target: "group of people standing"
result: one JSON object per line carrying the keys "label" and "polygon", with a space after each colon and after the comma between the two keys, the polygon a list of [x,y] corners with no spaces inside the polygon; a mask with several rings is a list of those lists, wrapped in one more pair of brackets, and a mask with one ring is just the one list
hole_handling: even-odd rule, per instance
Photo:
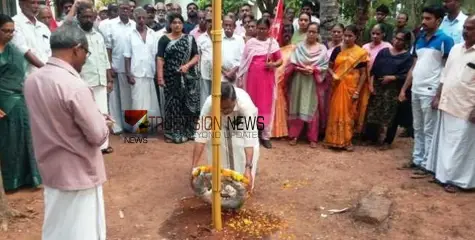
{"label": "group of people standing", "polygon": [[[15,190],[26,185],[37,187],[43,182],[45,193],[45,223],[43,229],[43,239],[105,239],[105,223],[102,186],[106,179],[102,155],[114,151],[108,142],[109,132],[119,134],[125,130],[124,110],[147,110],[150,115],[163,116],[165,141],[171,143],[196,142],[193,157],[193,168],[197,164],[209,139],[196,131],[196,119],[210,114],[212,68],[211,7],[201,10],[192,2],[186,8],[188,18],[185,22],[178,4],[137,7],[134,1],[120,1],[107,7],[108,18],[99,21],[91,3],[86,0],[78,0],[69,6],[60,27],[51,32],[50,27],[36,19],[40,7],[34,1],[20,0],[21,12],[13,18],[0,14],[0,157],[5,190]],[[434,175],[433,181],[442,183],[448,192],[475,187],[474,134],[475,110],[475,18],[462,14],[459,0],[445,0],[446,15],[442,8],[428,7],[422,11],[422,30],[417,36],[406,28],[408,16],[402,13],[397,17],[397,27],[384,22],[390,11],[384,5],[377,8],[376,18],[378,23],[368,29],[371,40],[361,46],[360,31],[355,25],[344,26],[339,23],[331,28],[331,41],[321,41],[319,21],[312,13],[312,3],[304,3],[297,18],[293,9],[286,8],[281,43],[269,35],[273,14],[269,13],[255,21],[249,5],[243,5],[237,13],[227,13],[223,18],[223,52],[221,109],[223,115],[262,117],[263,128],[249,130],[259,136],[221,138],[225,167],[238,171],[254,181],[259,153],[259,140],[265,148],[272,148],[271,138],[289,137],[290,145],[296,145],[304,130],[312,148],[322,139],[325,147],[352,151],[354,139],[388,148],[394,140],[398,126],[403,124],[410,136],[413,128],[415,141],[412,161],[403,168],[414,168],[414,179]]]}

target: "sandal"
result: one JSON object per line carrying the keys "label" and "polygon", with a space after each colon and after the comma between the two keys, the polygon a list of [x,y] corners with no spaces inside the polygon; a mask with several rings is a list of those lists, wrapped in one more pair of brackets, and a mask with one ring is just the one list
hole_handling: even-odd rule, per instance
{"label": "sandal", "polygon": [[110,147],[108,147],[105,149],[101,150],[102,152],[102,154],[109,154],[114,152],[113,148],[109,146]]}
{"label": "sandal", "polygon": [[449,193],[456,193],[460,191],[460,189],[456,186],[450,184],[446,184],[448,185],[444,186],[444,190]]}
{"label": "sandal", "polygon": [[411,177],[413,179],[420,179],[429,177],[431,175],[427,172],[422,170],[417,170],[415,171],[414,171]]}
{"label": "sandal", "polygon": [[165,138],[165,142],[168,143],[172,143],[175,141],[171,140],[173,139]]}
{"label": "sandal", "polygon": [[381,151],[385,151],[390,149],[391,147],[391,145],[387,143],[383,143],[380,147],[379,150]]}
{"label": "sandal", "polygon": [[434,177],[430,180],[428,180],[429,183],[442,184],[441,182]]}
{"label": "sandal", "polygon": [[348,146],[343,149],[346,150],[348,152],[353,152],[354,150],[353,146]]}
{"label": "sandal", "polygon": [[402,165],[403,166],[397,168],[397,170],[405,170],[416,169],[419,167],[411,161],[411,162],[406,163]]}
{"label": "sandal", "polygon": [[312,142],[314,141],[310,142],[310,147],[313,148],[317,148],[317,142]]}
{"label": "sandal", "polygon": [[297,138],[294,138],[289,141],[289,145],[294,146],[297,144]]}
{"label": "sandal", "polygon": [[262,143],[262,144],[265,148],[270,149],[272,148],[272,145],[270,140],[264,140],[263,138]]}

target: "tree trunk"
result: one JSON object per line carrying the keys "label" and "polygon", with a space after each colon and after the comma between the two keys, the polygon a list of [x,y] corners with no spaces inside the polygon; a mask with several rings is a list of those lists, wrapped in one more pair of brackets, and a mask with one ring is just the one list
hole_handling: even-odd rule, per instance
{"label": "tree trunk", "polygon": [[362,44],[364,34],[365,30],[366,24],[369,18],[369,8],[371,0],[357,0],[357,9],[355,19],[355,23],[359,31],[358,44]]}
{"label": "tree trunk", "polygon": [[269,11],[271,13],[273,13],[273,11],[276,6],[278,2],[278,0],[257,0],[256,2],[258,7],[260,11],[260,12]]}
{"label": "tree trunk", "polygon": [[320,32],[323,41],[329,41],[331,37],[330,34],[331,29],[334,25],[338,23],[339,11],[339,5],[338,0],[321,0],[320,3]]}

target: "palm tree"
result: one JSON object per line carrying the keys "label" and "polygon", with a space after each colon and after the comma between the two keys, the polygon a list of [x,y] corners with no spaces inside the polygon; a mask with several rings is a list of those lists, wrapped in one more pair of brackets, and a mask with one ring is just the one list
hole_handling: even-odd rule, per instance
{"label": "palm tree", "polygon": [[320,0],[320,29],[323,42],[324,41],[329,41],[330,39],[330,31],[332,27],[333,26],[337,23],[338,23],[340,4],[339,6],[338,0]]}
{"label": "palm tree", "polygon": [[[356,0],[356,6],[357,8],[354,21],[359,31],[359,36],[358,41],[362,41],[366,25],[369,19],[369,9],[371,1],[372,0]],[[358,43],[362,44],[361,42]]]}

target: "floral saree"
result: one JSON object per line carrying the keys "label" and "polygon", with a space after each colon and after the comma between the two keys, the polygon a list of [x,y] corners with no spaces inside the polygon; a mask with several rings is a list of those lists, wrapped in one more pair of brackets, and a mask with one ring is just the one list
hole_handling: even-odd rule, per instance
{"label": "floral saree", "polygon": [[185,35],[175,40],[170,40],[165,47],[164,56],[164,67],[163,67],[165,83],[164,91],[165,95],[165,112],[164,133],[166,138],[171,140],[176,143],[181,143],[193,138],[195,131],[195,122],[199,116],[200,110],[200,79],[197,65],[190,68],[186,74],[179,71],[179,67],[190,61],[197,53],[192,50],[197,48],[194,39],[191,35]]}

